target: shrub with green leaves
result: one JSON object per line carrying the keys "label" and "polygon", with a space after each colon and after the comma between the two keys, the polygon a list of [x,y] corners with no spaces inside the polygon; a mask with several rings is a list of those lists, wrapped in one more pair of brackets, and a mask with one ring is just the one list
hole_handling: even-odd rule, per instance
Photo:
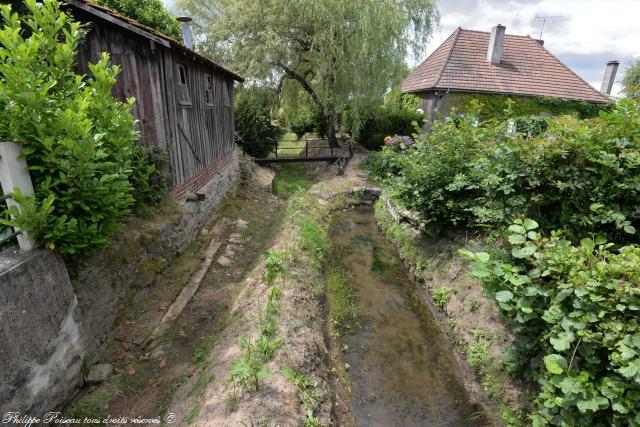
{"label": "shrub with green leaves", "polygon": [[64,254],[87,252],[105,246],[109,235],[129,213],[137,195],[146,201],[150,195],[147,188],[141,188],[155,171],[144,149],[136,145],[137,136],[134,119],[130,111],[134,100],[123,103],[113,98],[112,92],[120,67],[109,65],[109,56],[104,52],[98,63],[89,65],[90,78],[75,73],[76,56],[83,34],[80,24],[59,9],[59,2],[55,0],[24,0],[28,12],[21,16],[12,12],[9,5],[0,6],[3,24],[0,30],[0,139],[20,142],[29,167],[37,199],[32,202],[21,201],[24,208],[21,214],[14,210],[15,220],[3,220],[6,224],[23,228],[34,238]]}
{"label": "shrub with green leaves", "polygon": [[512,329],[516,336],[515,347],[520,372],[537,383],[538,388],[531,417],[534,426],[553,425],[640,426],[640,247],[634,245],[612,250],[613,245],[601,237],[583,239],[578,246],[563,238],[561,233],[553,232],[550,237],[541,237],[536,221],[526,219],[517,221],[509,227],[507,247],[493,253],[460,251],[475,261],[473,275],[481,279],[488,294],[495,299],[502,312],[512,322]]}
{"label": "shrub with green leaves", "polygon": [[254,103],[250,97],[241,97],[236,101],[235,110],[235,119],[236,131],[240,138],[247,144],[245,148],[250,155],[254,157],[266,157],[276,149],[277,145],[277,141],[282,132],[277,126],[272,123],[272,119],[268,108]]}
{"label": "shrub with green leaves", "polygon": [[364,146],[370,149],[380,149],[384,144],[384,139],[386,136],[401,135],[411,135],[424,124],[425,120],[424,114],[416,110],[412,110],[381,107],[372,112],[369,117],[363,123],[360,131],[357,137],[357,141]]}
{"label": "shrub with green leaves", "polygon": [[[603,233],[616,242],[633,240],[640,217],[640,102],[631,100],[621,100],[608,112],[601,112],[598,119],[581,120],[572,116],[547,117],[545,126],[538,120],[523,123],[515,120],[479,120],[481,108],[477,103],[465,114],[434,123],[431,133],[418,135],[416,144],[405,154],[385,153],[385,162],[395,167],[394,174],[382,176],[394,197],[407,207],[423,214],[423,226],[434,231],[444,230],[453,225],[488,227],[506,227],[513,218],[532,217],[546,230],[564,228],[573,236],[579,237],[587,233]],[[377,162],[371,170],[379,175],[389,169],[379,167]]]}

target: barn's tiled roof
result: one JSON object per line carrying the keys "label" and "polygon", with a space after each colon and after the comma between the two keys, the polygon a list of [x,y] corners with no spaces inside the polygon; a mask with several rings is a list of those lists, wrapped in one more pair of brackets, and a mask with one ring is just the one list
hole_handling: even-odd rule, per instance
{"label": "barn's tiled roof", "polygon": [[124,16],[113,10],[95,3],[91,0],[66,0],[65,2],[75,7],[84,6],[83,10],[91,12],[95,10],[97,17],[101,13],[109,16],[123,23],[141,30],[137,33],[145,33],[150,36],[163,40],[174,48],[180,50],[185,54],[195,59],[208,64],[222,72],[229,75],[235,80],[242,82],[245,80],[243,77],[208,58],[188,48],[175,39],[160,32],[144,25],[130,18]]}
{"label": "barn's tiled roof", "polygon": [[462,29],[458,29],[403,81],[401,88],[406,92],[419,92],[429,90],[492,93],[527,96],[539,96],[607,103],[608,99],[567,67],[548,51],[536,40],[528,36],[505,35],[501,60],[500,64],[493,64],[486,59],[490,33]]}

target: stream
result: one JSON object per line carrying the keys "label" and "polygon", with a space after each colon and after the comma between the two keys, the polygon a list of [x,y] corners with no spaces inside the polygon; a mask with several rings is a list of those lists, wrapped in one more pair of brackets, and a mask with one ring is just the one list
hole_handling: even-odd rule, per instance
{"label": "stream", "polygon": [[489,425],[479,406],[472,402],[463,384],[461,371],[455,359],[449,342],[423,300],[421,292],[414,283],[391,245],[378,230],[371,207],[363,206],[337,214],[331,233],[333,243],[332,260],[348,273],[347,279],[354,292],[354,304],[357,310],[357,319],[353,327],[346,331],[340,339],[340,345],[345,347],[344,360],[349,366],[349,375],[354,388],[350,398],[350,410],[359,426],[480,426]]}

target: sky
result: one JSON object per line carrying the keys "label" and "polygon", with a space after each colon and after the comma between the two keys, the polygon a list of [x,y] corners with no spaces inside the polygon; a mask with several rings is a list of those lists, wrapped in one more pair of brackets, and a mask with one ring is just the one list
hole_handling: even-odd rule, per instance
{"label": "sky", "polygon": [[[617,95],[620,89],[620,81],[626,67],[633,59],[640,56],[640,0],[444,0],[440,0],[439,5],[441,19],[438,27],[434,32],[431,40],[418,61],[412,58],[410,62],[413,67],[423,60],[434,50],[458,27],[475,30],[488,31],[497,24],[505,25],[507,34],[528,35],[538,39],[542,26],[542,20],[535,17],[552,17],[546,21],[542,37],[548,50],[599,91],[601,85],[606,63],[611,60],[618,60],[620,64],[612,95]],[[170,9],[174,8],[175,0],[163,0]]]}

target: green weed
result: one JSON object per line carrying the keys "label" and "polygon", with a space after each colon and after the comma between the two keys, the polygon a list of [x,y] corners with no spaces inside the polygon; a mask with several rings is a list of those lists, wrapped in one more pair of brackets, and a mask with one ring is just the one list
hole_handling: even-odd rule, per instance
{"label": "green weed", "polygon": [[208,374],[203,370],[199,370],[197,374],[198,376],[195,382],[191,391],[191,395],[202,396],[206,390],[207,385],[214,379],[214,374]]}
{"label": "green weed", "polygon": [[285,282],[286,270],[287,269],[286,262],[286,252],[268,252],[263,255],[266,259],[266,265],[267,271],[265,277],[265,279],[269,285],[274,283],[278,276],[282,277],[283,283]]}
{"label": "green weed", "polygon": [[301,373],[285,367],[280,371],[284,377],[296,386],[306,412],[305,425],[310,427],[321,426],[320,420],[314,416],[314,414],[325,399],[324,394],[319,393],[316,391],[318,388],[318,382],[313,380]]}
{"label": "green weed", "polygon": [[240,344],[242,354],[240,358],[232,363],[229,374],[229,380],[239,387],[242,391],[247,390],[252,387],[257,391],[260,389],[260,385],[263,380],[267,378],[270,374],[264,365],[264,362],[254,343],[246,339],[241,339]]}
{"label": "green weed", "polygon": [[284,341],[282,338],[278,338],[271,340],[265,335],[261,335],[256,342],[256,348],[259,354],[263,361],[267,361],[273,358],[277,350],[283,345]]}
{"label": "green weed", "polygon": [[191,409],[188,416],[187,415],[186,421],[188,425],[192,425],[196,422],[199,415],[200,410],[200,406],[199,404],[195,404]]}
{"label": "green weed", "polygon": [[329,246],[329,239],[325,230],[316,222],[306,218],[302,223],[300,229],[300,243],[302,248],[309,253],[312,262],[316,266],[322,265],[325,259],[328,246]]}
{"label": "green weed", "polygon": [[182,376],[177,379],[173,381],[165,391],[161,400],[158,406],[157,412],[159,416],[163,417],[167,412],[172,399],[175,393],[186,381],[186,377]]}
{"label": "green weed", "polygon": [[200,343],[196,349],[193,357],[192,362],[199,367],[203,367],[205,364],[208,356],[217,342],[218,341],[216,336],[212,336],[205,339]]}
{"label": "green weed", "polygon": [[70,407],[66,409],[64,413],[66,417],[75,419],[94,418],[104,418],[108,415],[106,412],[108,404],[117,397],[117,390],[112,384],[105,384],[96,390],[88,393],[73,403]]}
{"label": "green weed", "polygon": [[339,266],[331,265],[326,277],[331,318],[337,333],[341,333],[342,330],[350,327],[350,323],[354,321],[357,317],[357,310],[354,303],[354,293],[347,277],[344,271]]}
{"label": "green weed", "polygon": [[448,287],[434,287],[429,290],[433,298],[434,302],[436,306],[440,311],[444,310],[451,297],[452,293],[452,289]]}
{"label": "green weed", "polygon": [[225,398],[225,406],[227,410],[227,411],[231,413],[236,411],[238,409],[239,403],[239,397],[235,394],[237,393],[229,393]]}

